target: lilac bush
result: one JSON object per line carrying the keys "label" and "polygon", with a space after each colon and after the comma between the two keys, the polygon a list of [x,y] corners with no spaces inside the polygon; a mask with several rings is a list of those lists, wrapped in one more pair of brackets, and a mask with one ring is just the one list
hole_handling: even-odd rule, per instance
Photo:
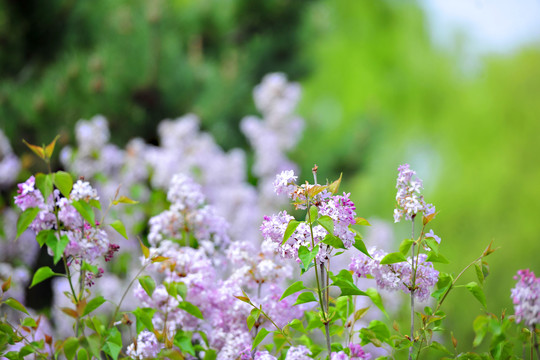
{"label": "lilac bush", "polygon": [[[241,129],[253,148],[254,166],[248,169],[244,150],[223,151],[209,134],[200,131],[198,118],[192,114],[158,124],[159,145],[146,144],[142,139],[132,139],[124,150],[111,143],[107,121],[102,115],[76,123],[76,147],[63,147],[59,157],[66,171],[50,171],[50,161],[56,146],[56,139],[47,146],[26,145],[47,164],[49,172],[33,174],[19,183],[13,200],[16,211],[5,208],[3,226],[0,256],[0,304],[5,313],[0,322],[0,354],[3,358],[132,359],[303,360],[307,359],[352,360],[383,358],[418,358],[427,351],[455,358],[513,358],[511,327],[524,322],[523,334],[517,340],[538,352],[537,337],[539,281],[530,270],[522,270],[512,294],[516,316],[480,315],[475,321],[475,346],[480,345],[488,333],[494,332],[488,353],[459,353],[448,349],[439,341],[444,333],[442,305],[452,290],[464,286],[486,309],[487,305],[482,287],[489,270],[484,258],[494,251],[491,245],[456,276],[437,270],[435,265],[448,262],[441,252],[444,243],[427,225],[437,217],[435,206],[426,202],[421,192],[424,185],[407,163],[398,167],[395,222],[410,221],[411,237],[402,241],[394,253],[390,245],[392,233],[389,223],[361,218],[349,192],[340,191],[341,177],[334,182],[318,183],[316,165],[313,169],[313,181],[300,180],[296,166],[286,155],[298,143],[304,124],[294,112],[300,96],[299,84],[289,83],[283,74],[270,74],[254,89],[254,102],[262,117],[248,116],[241,121]],[[50,279],[54,297],[49,319],[25,305],[24,289]],[[21,165],[3,134],[0,138],[0,168],[12,171],[0,176],[0,188],[13,186]],[[39,248],[47,248],[51,264],[31,273]],[[474,267],[479,281],[457,284],[465,270]],[[397,321],[405,297],[409,298],[410,321]],[[248,181],[248,171],[258,178],[256,187]]]}

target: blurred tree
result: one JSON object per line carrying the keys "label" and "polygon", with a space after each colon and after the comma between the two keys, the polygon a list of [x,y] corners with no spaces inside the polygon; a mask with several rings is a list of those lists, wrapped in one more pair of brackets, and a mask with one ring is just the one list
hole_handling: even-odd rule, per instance
{"label": "blurred tree", "polygon": [[[0,55],[0,124],[11,139],[24,139],[37,143],[48,142],[60,130],[70,134],[77,119],[103,114],[108,118],[115,143],[124,143],[134,136],[141,136],[150,141],[155,141],[156,125],[162,119],[194,112],[200,116],[204,127],[212,132],[220,144],[227,148],[244,144],[237,125],[243,115],[256,111],[250,101],[252,89],[266,72],[283,71],[295,80],[307,73],[310,64],[300,56],[303,43],[303,14],[308,1],[276,0],[253,1],[241,0],[106,1],[98,0],[90,2],[66,0],[38,1],[7,1],[0,2],[0,40],[3,50]],[[15,140],[17,151],[22,149],[20,142]]]}

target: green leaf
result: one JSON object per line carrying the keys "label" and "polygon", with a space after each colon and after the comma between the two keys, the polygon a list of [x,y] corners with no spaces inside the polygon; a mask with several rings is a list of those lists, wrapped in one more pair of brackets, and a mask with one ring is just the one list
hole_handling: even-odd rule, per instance
{"label": "green leaf", "polygon": [[248,316],[246,320],[248,329],[248,331],[252,331],[251,330],[253,326],[257,320],[257,319],[250,315],[251,316]]}
{"label": "green leaf", "polygon": [[21,323],[22,326],[31,327],[37,327],[37,325],[34,319],[30,317],[26,317],[28,318],[24,318],[24,319]]}
{"label": "green leaf", "polygon": [[148,275],[145,275],[138,278],[140,284],[145,291],[148,295],[150,297],[152,297],[153,292],[156,286],[154,281],[152,277]]}
{"label": "green leaf", "polygon": [[117,359],[119,354],[122,349],[122,342],[121,335],[117,328],[113,327],[110,332],[102,348],[105,353],[109,355],[115,360]]}
{"label": "green leaf", "polygon": [[482,342],[489,328],[489,318],[483,315],[480,315],[474,320],[473,324],[473,328],[475,333],[475,337],[473,342],[473,346],[475,347],[479,346]]}
{"label": "green leaf", "polygon": [[299,295],[294,305],[305,304],[303,303],[313,302],[317,302],[316,298],[315,298],[314,294],[308,291],[309,292],[304,292]]}
{"label": "green leaf", "polygon": [[366,219],[361,217],[357,217],[356,219],[355,217],[355,225],[370,226],[372,226],[371,225]]}
{"label": "green leaf", "polygon": [[62,171],[57,171],[54,175],[53,182],[56,187],[64,197],[69,198],[73,185],[73,180],[70,174],[66,172]]}
{"label": "green leaf", "polygon": [[89,360],[88,352],[84,348],[80,348],[77,353],[77,360]]}
{"label": "green leaf", "polygon": [[380,264],[390,264],[402,262],[407,261],[403,254],[400,252],[396,252],[394,253],[390,253],[385,256],[380,262]]}
{"label": "green leaf", "polygon": [[37,284],[51,277],[56,276],[64,276],[63,274],[55,273],[54,273],[49,267],[45,266],[40,268],[35,272],[30,287],[31,288]]}
{"label": "green leaf", "polygon": [[357,295],[368,296],[368,294],[359,289],[354,283],[352,275],[348,270],[342,269],[337,276],[329,275],[333,282],[331,286],[336,286],[340,288],[341,292],[340,296]]}
{"label": "green leaf", "polygon": [[290,220],[284,233],[283,242],[282,240],[282,245],[286,243],[286,242],[294,232],[298,226],[301,222],[298,221],[293,219],[294,220]]}
{"label": "green leaf", "polygon": [[253,341],[252,350],[254,350],[264,339],[270,332],[264,328],[260,328],[259,333],[258,331],[257,335]]}
{"label": "green leaf", "polygon": [[315,206],[311,206],[309,210],[308,216],[307,219],[308,221],[311,220],[311,224],[312,223],[317,220],[318,216],[318,208]]}
{"label": "green leaf", "polygon": [[26,308],[20,302],[13,298],[7,298],[3,303],[8,306],[14,309],[22,312],[28,315],[30,315],[29,314]]}
{"label": "green leaf", "polygon": [[94,199],[90,199],[88,202],[90,206],[91,206],[100,210],[101,210],[101,202],[100,204],[99,200]]}
{"label": "green leaf", "polygon": [[371,258],[372,258],[367,249],[364,242],[363,241],[361,236],[357,233],[355,236],[355,242],[353,246],[358,250],[366,255]]}
{"label": "green leaf", "polygon": [[[40,246],[41,247],[46,243],[48,238],[51,237],[55,239],[57,239],[56,238],[54,230],[49,230],[43,230],[38,233],[36,237],[36,239],[38,243]],[[48,241],[53,241],[52,239]]]}
{"label": "green leaf", "polygon": [[279,298],[280,301],[289,296],[299,291],[306,289],[306,287],[304,286],[302,281],[297,281],[289,286],[284,292],[280,299]]}
{"label": "green leaf", "polygon": [[334,233],[334,223],[333,219],[326,215],[325,216],[321,216],[318,220],[318,222],[328,233],[333,235]]}
{"label": "green leaf", "polygon": [[303,246],[299,246],[301,247],[298,250],[298,256],[302,263],[304,267],[304,269],[308,269],[308,268],[310,264],[316,256],[319,250],[318,246],[317,246],[313,249],[310,251],[307,247]]}
{"label": "green leaf", "polygon": [[480,284],[482,284],[483,286],[484,280],[484,275],[481,266],[476,263],[475,264],[475,271]]}
{"label": "green leaf", "polygon": [[78,339],[73,337],[69,337],[64,341],[63,346],[64,353],[67,359],[70,360],[74,359],[75,355],[76,352],[79,346],[79,341]]}
{"label": "green leaf", "polygon": [[322,241],[323,243],[331,246],[337,249],[346,249],[341,239],[331,234],[327,234],[323,240]]}
{"label": "green leaf", "polygon": [[95,216],[94,212],[92,208],[86,201],[82,200],[80,200],[72,202],[72,205],[83,218],[93,227],[95,227]]}
{"label": "green leaf", "polygon": [[485,308],[487,307],[485,295],[481,287],[475,282],[471,282],[466,285],[466,287],[473,295],[484,307]]}
{"label": "green leaf", "polygon": [[20,236],[28,227],[33,221],[36,217],[40,211],[40,209],[38,208],[29,208],[22,212],[18,219],[17,224],[17,236],[15,237],[19,238]]}
{"label": "green leaf", "polygon": [[370,298],[375,305],[379,308],[384,315],[388,318],[389,316],[384,307],[381,296],[375,288],[368,288],[365,292]]}
{"label": "green leaf", "polygon": [[410,239],[404,239],[399,246],[399,252],[405,256],[407,256],[408,253],[411,247],[414,242],[414,240]]}
{"label": "green leaf", "polygon": [[116,220],[109,225],[114,229],[121,235],[126,239],[128,239],[128,236],[124,225],[120,220]]}
{"label": "green leaf", "polygon": [[49,195],[52,193],[53,189],[53,182],[50,175],[48,174],[38,173],[35,177],[35,186],[41,193],[44,199],[48,199]]}
{"label": "green leaf", "polygon": [[183,301],[179,303],[178,308],[179,308],[200,319],[203,319],[203,315],[199,308],[191,303],[186,301]]}
{"label": "green leaf", "polygon": [[179,295],[184,299],[187,297],[187,292],[188,292],[186,284],[179,282],[180,283],[176,283],[176,290]]}
{"label": "green leaf", "polygon": [[136,329],[139,334],[145,327],[152,332],[154,329],[152,319],[157,309],[147,308],[137,308],[132,312],[136,319]]}
{"label": "green leaf", "polygon": [[306,330],[303,325],[302,321],[298,319],[293,319],[288,325],[292,328],[300,332],[305,333],[306,333]]}
{"label": "green leaf", "polygon": [[139,202],[134,200],[133,200],[125,196],[120,196],[118,199],[113,201],[113,205],[116,205],[121,203],[124,204],[136,204]]}
{"label": "green leaf", "polygon": [[434,252],[436,256],[439,256],[439,245],[435,239],[431,238],[424,238],[424,241],[429,248]]}
{"label": "green leaf", "polygon": [[97,296],[99,297],[94,298],[88,302],[84,310],[83,315],[83,316],[87,315],[102,305],[102,304],[106,302],[106,300],[101,296]]}
{"label": "green leaf", "polygon": [[432,342],[429,347],[430,347],[436,350],[446,353],[450,355],[452,355],[452,352],[450,351],[444,346],[436,341],[432,341]]}
{"label": "green leaf", "polygon": [[430,252],[428,255],[426,262],[427,261],[432,262],[436,262],[445,264],[449,264],[449,261],[441,254],[436,255],[435,252]]}
{"label": "green leaf", "polygon": [[216,360],[217,356],[216,350],[212,349],[206,349],[205,351],[205,355],[203,360]]}
{"label": "green leaf", "polygon": [[62,258],[64,251],[70,240],[69,239],[66,235],[62,235],[60,239],[58,240],[54,235],[52,236],[48,236],[46,240],[46,243],[50,250],[52,251],[54,255],[53,260],[54,264],[56,265],[61,258]]}
{"label": "green leaf", "polygon": [[190,355],[195,356],[195,350],[192,343],[191,337],[187,337],[186,333],[178,332],[180,333],[177,333],[174,339],[174,345],[176,345],[183,352],[190,354]]}

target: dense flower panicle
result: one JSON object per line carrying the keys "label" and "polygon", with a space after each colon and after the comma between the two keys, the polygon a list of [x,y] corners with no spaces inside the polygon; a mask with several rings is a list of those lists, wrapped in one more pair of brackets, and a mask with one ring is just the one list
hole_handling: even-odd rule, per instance
{"label": "dense flower panicle", "polygon": [[[410,293],[410,288],[412,285],[412,277],[413,273],[412,260],[409,256],[406,262],[402,262],[391,264],[381,264],[380,262],[387,254],[383,251],[372,248],[369,252],[373,257],[371,258],[362,253],[358,254],[353,257],[349,266],[349,270],[353,271],[358,277],[366,277],[368,274],[374,277],[379,288],[392,291],[400,289],[406,293]],[[432,263],[427,261],[427,255],[419,253],[416,274],[414,296],[421,301],[428,300],[432,287],[437,283],[439,273],[434,268]]]}
{"label": "dense flower panicle", "polygon": [[365,352],[362,347],[358,344],[349,344],[349,349],[350,355],[347,355],[344,351],[334,352],[332,353],[331,360],[367,360],[371,359],[371,354]]}
{"label": "dense flower panicle", "polygon": [[435,207],[431,204],[426,204],[426,203],[422,195],[420,195],[420,191],[423,187],[422,180],[416,177],[416,172],[411,169],[408,163],[398,167],[398,175],[396,187],[398,190],[396,196],[397,206],[394,212],[394,221],[399,222],[403,217],[406,220],[411,220],[418,213],[424,211],[425,215],[428,215],[435,212]]}
{"label": "dense flower panicle", "polygon": [[108,254],[110,242],[107,233],[102,229],[91,227],[89,224],[85,223],[82,229],[75,228],[75,229],[68,231],[61,231],[61,233],[67,235],[70,241],[63,252],[67,256],[71,256],[75,259],[77,263],[81,260],[90,263],[94,263],[96,259],[102,256],[106,256]]}
{"label": "dense flower panicle", "polygon": [[518,270],[517,276],[513,277],[518,281],[515,286],[511,291],[511,295],[514,306],[514,310],[517,322],[524,322],[527,326],[531,326],[535,324],[540,324],[540,278],[536,278],[534,272],[527,269]]}
{"label": "dense flower panicle", "polygon": [[35,188],[35,178],[36,177],[32,176],[23,183],[18,184],[18,188],[17,192],[19,195],[15,196],[15,203],[23,212],[29,208],[37,207],[43,210],[46,206],[43,197],[40,191]]}
{"label": "dense flower panicle", "polygon": [[127,355],[131,358],[137,360],[151,359],[155,359],[163,346],[159,343],[154,333],[146,330],[144,330],[137,336],[137,341],[131,344],[127,348]]}
{"label": "dense flower panicle", "polygon": [[285,360],[308,360],[313,359],[308,355],[311,355],[311,351],[306,347],[302,345],[296,347],[293,346],[289,348],[289,349],[285,358]]}

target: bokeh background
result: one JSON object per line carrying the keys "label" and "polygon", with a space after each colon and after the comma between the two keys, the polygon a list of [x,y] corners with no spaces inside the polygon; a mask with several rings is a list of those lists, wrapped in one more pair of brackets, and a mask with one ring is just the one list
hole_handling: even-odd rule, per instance
{"label": "bokeh background", "polygon": [[[20,139],[46,144],[59,133],[61,145],[72,144],[75,121],[102,113],[109,121],[113,142],[122,146],[135,135],[155,143],[157,122],[192,112],[201,117],[203,129],[211,133],[224,149],[248,146],[238,127],[243,115],[256,113],[250,92],[266,73],[280,71],[303,86],[300,114],[307,121],[303,139],[292,155],[307,180],[314,162],[320,166],[320,177],[333,179],[343,173],[343,189],[351,193],[361,216],[392,221],[397,166],[408,161],[424,181],[426,199],[441,211],[432,228],[443,240],[442,249],[452,264],[439,266],[440,270],[456,274],[491,242],[502,249],[488,258],[491,272],[485,285],[489,312],[513,311],[509,294],[517,269],[528,268],[540,274],[540,117],[540,6],[532,1],[458,1],[236,0],[107,1],[39,0],[0,1],[0,125],[19,156],[28,153]],[[472,348],[472,321],[483,310],[466,289],[456,289],[446,306],[448,328],[454,328],[460,351]],[[408,236],[408,224],[396,224],[396,242]],[[24,166],[30,170],[34,163],[27,157]]]}

